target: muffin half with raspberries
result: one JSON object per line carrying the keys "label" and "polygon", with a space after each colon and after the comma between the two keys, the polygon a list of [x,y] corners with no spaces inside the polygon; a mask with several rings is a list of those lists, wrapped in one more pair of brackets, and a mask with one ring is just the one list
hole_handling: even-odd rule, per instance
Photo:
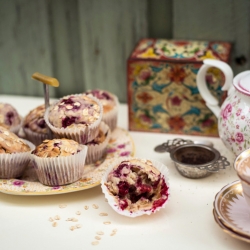
{"label": "muffin half with raspberries", "polygon": [[45,140],[32,151],[31,155],[32,163],[36,171],[39,180],[42,184],[50,186],[56,186],[69,184],[74,182],[78,180],[82,177],[86,158],[87,148],[85,145],[82,145],[75,141],[70,139],[63,138],[59,139]]}
{"label": "muffin half with raspberries", "polygon": [[21,177],[30,160],[31,151],[36,147],[30,142],[20,138],[14,133],[4,127],[0,126],[0,163],[1,161],[0,168],[0,178],[4,179],[9,178],[17,178]]}
{"label": "muffin half with raspberries", "polygon": [[66,96],[57,101],[48,108],[45,113],[45,121],[54,134],[58,138],[66,138],[74,140],[82,144],[89,142],[95,138],[98,135],[100,123],[101,123],[103,113],[103,109],[102,105],[98,99],[92,96],[89,96],[82,94]]}
{"label": "muffin half with raspberries", "polygon": [[164,207],[169,199],[170,192],[169,194],[168,170],[166,166],[159,162],[144,159],[134,158],[124,159],[120,158],[116,160],[112,160],[109,167],[102,180],[102,189],[109,203],[114,210],[120,214],[131,217],[154,213]]}

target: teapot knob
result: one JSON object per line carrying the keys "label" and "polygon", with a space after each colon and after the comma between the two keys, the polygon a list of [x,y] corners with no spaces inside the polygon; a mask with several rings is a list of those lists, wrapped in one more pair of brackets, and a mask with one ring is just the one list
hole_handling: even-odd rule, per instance
{"label": "teapot knob", "polygon": [[212,67],[214,67],[218,68],[224,73],[225,77],[225,82],[223,88],[222,86],[222,90],[226,91],[231,92],[233,88],[233,72],[230,66],[226,63],[225,62],[213,59],[206,59],[202,62],[204,63],[199,70],[196,77],[197,81],[197,86],[199,91],[201,95],[205,101],[207,106],[215,115],[218,119],[218,117],[220,113],[220,107],[218,106],[219,102],[218,101],[210,92],[207,86],[206,81],[206,74],[208,69]]}

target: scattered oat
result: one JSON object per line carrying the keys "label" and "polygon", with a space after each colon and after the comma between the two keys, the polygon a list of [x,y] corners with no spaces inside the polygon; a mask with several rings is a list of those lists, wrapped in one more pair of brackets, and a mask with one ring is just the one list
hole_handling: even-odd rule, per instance
{"label": "scattered oat", "polygon": [[100,207],[98,205],[94,204],[91,206],[95,209],[98,209]]}
{"label": "scattered oat", "polygon": [[72,231],[76,229],[76,227],[75,226],[71,226],[70,229]]}
{"label": "scattered oat", "polygon": [[61,204],[60,203],[59,208],[64,208],[68,206],[65,204]]}
{"label": "scattered oat", "polygon": [[103,216],[108,216],[108,214],[106,213],[101,213],[98,215]]}
{"label": "scattered oat", "polygon": [[116,229],[114,229],[111,231],[116,233],[118,230]]}
{"label": "scattered oat", "polygon": [[74,218],[72,218],[73,223],[74,222],[78,222],[78,219]]}
{"label": "scattered oat", "polygon": [[106,221],[102,223],[106,225],[108,225],[112,223],[110,221]]}
{"label": "scattered oat", "polygon": [[85,205],[87,206],[84,206],[84,209],[87,210],[89,209],[89,206]]}
{"label": "scattered oat", "polygon": [[67,218],[66,222],[67,221],[72,221],[74,219],[72,218]]}
{"label": "scattered oat", "polygon": [[76,214],[77,215],[81,215],[81,211],[77,211]]}
{"label": "scattered oat", "polygon": [[104,232],[100,231],[96,232],[97,235],[104,235]]}
{"label": "scattered oat", "polygon": [[113,232],[109,235],[112,236],[113,236],[117,233],[115,232]]}
{"label": "scattered oat", "polygon": [[82,227],[81,224],[76,224],[76,228],[81,228]]}
{"label": "scattered oat", "polygon": [[94,245],[98,245],[99,243],[99,241],[94,241],[90,244]]}
{"label": "scattered oat", "polygon": [[97,240],[101,240],[101,237],[99,236],[95,236],[96,241]]}
{"label": "scattered oat", "polygon": [[60,216],[58,215],[57,215],[53,218],[56,220],[60,220]]}
{"label": "scattered oat", "polygon": [[53,222],[54,220],[51,216],[49,219],[50,222]]}
{"label": "scattered oat", "polygon": [[57,222],[54,221],[52,224],[53,227],[56,227],[58,225]]}

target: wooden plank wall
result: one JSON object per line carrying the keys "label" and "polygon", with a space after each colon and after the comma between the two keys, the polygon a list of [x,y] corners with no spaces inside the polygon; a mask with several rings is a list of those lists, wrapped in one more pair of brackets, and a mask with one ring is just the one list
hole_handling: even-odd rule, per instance
{"label": "wooden plank wall", "polygon": [[31,74],[37,71],[56,77],[60,82],[60,87],[56,89],[50,88],[50,96],[57,97],[73,93],[78,93],[93,88],[101,88],[109,90],[118,95],[121,102],[126,102],[126,60],[139,39],[146,37],[163,38],[210,40],[220,40],[232,42],[234,46],[231,60],[231,64],[235,74],[250,68],[250,41],[250,0],[212,0],[206,1],[192,0],[77,0],[0,0],[0,94],[29,95],[39,96],[43,95],[43,90],[40,84],[31,79]]}

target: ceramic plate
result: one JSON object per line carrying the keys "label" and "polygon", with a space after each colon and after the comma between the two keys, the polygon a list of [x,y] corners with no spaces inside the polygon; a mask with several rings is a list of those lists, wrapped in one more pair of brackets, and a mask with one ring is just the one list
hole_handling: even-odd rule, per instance
{"label": "ceramic plate", "polygon": [[236,181],[225,186],[219,191],[215,197],[214,205],[214,209],[217,214],[220,221],[228,228],[234,232],[245,236],[250,238],[250,208],[247,204],[244,197],[241,184],[239,180]]}
{"label": "ceramic plate", "polygon": [[133,141],[127,130],[116,128],[112,133],[110,141],[107,148],[107,154],[104,159],[93,164],[86,165],[85,168],[83,177],[78,181],[68,185],[60,186],[49,187],[42,184],[38,181],[34,168],[30,166],[28,166],[21,179],[0,179],[0,192],[16,195],[49,195],[60,194],[78,191],[87,189],[92,188],[99,185],[102,177],[108,166],[110,160],[115,157],[123,157],[134,156],[135,149]]}
{"label": "ceramic plate", "polygon": [[219,225],[221,229],[232,237],[246,242],[250,243],[250,238],[246,237],[243,235],[236,233],[228,228],[219,220],[218,215],[217,215],[215,210],[213,210],[213,214],[215,222]]}

